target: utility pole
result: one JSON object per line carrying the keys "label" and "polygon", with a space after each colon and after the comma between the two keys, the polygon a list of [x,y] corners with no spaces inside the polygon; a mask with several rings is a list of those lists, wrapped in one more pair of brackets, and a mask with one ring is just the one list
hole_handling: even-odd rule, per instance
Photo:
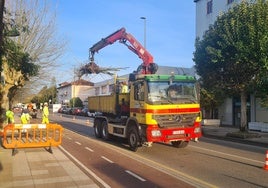
{"label": "utility pole", "polygon": [[75,105],[75,85],[76,87],[75,83],[76,85],[75,76],[75,68],[74,66],[74,71],[73,84],[73,99],[72,97],[73,101],[72,99],[73,103],[74,104],[72,104],[74,109]]}
{"label": "utility pole", "polygon": [[146,50],[146,17],[141,17],[139,18],[144,20],[144,47]]}

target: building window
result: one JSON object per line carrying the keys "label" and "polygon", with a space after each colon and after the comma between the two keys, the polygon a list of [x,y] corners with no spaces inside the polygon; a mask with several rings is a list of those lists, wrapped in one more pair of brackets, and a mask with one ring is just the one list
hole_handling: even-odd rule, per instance
{"label": "building window", "polygon": [[101,86],[101,90],[102,88],[101,93],[102,94],[107,94],[107,86],[105,85],[103,86]]}
{"label": "building window", "polygon": [[95,94],[96,96],[100,95],[100,88],[98,87],[96,88],[95,89]]}
{"label": "building window", "polygon": [[234,2],[234,0],[227,0],[227,4],[230,4]]}
{"label": "building window", "polygon": [[213,13],[212,12],[212,10],[213,0],[211,0],[207,2],[207,14]]}
{"label": "building window", "polygon": [[115,85],[113,84],[111,85],[109,85],[109,93],[114,93],[115,89]]}

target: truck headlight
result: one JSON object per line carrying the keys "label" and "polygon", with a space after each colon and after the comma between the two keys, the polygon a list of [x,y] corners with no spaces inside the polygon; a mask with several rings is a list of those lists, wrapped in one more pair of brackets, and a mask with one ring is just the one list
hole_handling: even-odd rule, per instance
{"label": "truck headlight", "polygon": [[158,130],[152,130],[151,134],[152,134],[153,137],[157,137],[161,136],[161,132]]}

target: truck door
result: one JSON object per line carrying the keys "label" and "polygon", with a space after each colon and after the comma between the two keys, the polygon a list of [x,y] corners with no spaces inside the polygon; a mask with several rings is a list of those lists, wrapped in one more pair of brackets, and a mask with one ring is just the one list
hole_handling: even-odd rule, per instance
{"label": "truck door", "polygon": [[138,121],[141,124],[145,124],[145,118],[144,103],[146,90],[145,86],[144,81],[139,81],[133,84],[133,91],[134,89],[133,96],[134,100],[131,103],[131,116],[135,117]]}

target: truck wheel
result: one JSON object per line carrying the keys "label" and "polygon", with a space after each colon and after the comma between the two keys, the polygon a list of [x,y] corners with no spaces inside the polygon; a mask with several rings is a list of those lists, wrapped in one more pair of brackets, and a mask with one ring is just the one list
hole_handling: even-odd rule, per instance
{"label": "truck wheel", "polygon": [[107,121],[102,121],[102,127],[101,125],[102,129],[102,138],[105,140],[109,140],[110,138],[110,134],[108,132],[108,125]]}
{"label": "truck wheel", "polygon": [[172,141],[171,143],[174,147],[179,148],[185,148],[188,144],[190,142],[186,141]]}
{"label": "truck wheel", "polygon": [[137,151],[139,145],[139,141],[137,140],[139,140],[138,133],[137,129],[135,127],[131,127],[129,130],[128,135],[128,141],[130,148],[130,150],[135,151],[133,152]]}
{"label": "truck wheel", "polygon": [[94,121],[94,128],[93,126],[94,129],[95,137],[100,138],[101,138],[102,134],[101,136],[101,121],[97,119]]}

